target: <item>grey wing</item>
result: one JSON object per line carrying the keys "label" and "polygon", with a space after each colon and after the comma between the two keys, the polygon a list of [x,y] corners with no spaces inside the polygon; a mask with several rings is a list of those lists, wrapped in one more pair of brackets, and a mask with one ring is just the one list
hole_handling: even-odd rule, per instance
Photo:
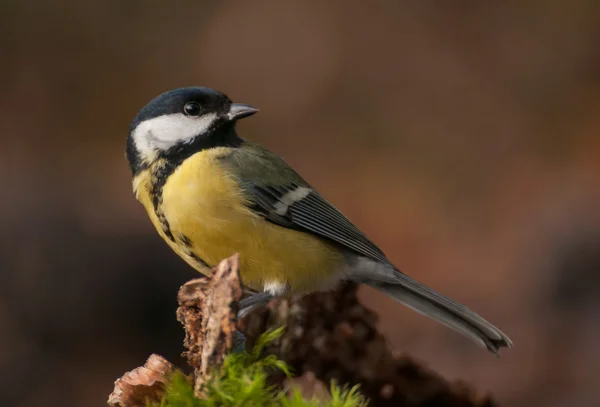
{"label": "grey wing", "polygon": [[315,234],[334,242],[358,254],[386,264],[391,264],[382,251],[374,244],[338,210],[309,186],[293,183],[283,186],[259,186],[255,184],[246,182],[243,186],[251,202],[251,209],[260,214],[267,220],[281,226]]}

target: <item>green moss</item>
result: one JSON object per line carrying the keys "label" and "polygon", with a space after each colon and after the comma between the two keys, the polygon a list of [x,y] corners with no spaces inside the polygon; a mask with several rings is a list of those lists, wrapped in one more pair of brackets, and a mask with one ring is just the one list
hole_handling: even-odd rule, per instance
{"label": "green moss", "polygon": [[282,361],[271,355],[262,358],[262,351],[266,345],[280,337],[283,332],[283,327],[273,331],[268,332],[262,335],[253,349],[249,352],[232,353],[226,357],[222,366],[214,372],[210,380],[204,387],[205,399],[199,399],[194,396],[193,385],[186,376],[181,373],[174,374],[160,403],[149,404],[153,407],[210,407],[214,406],[233,407],[256,407],[260,406],[289,407],[367,407],[367,401],[358,391],[358,385],[351,388],[345,387],[340,387],[333,381],[331,385],[331,399],[326,403],[315,400],[304,400],[301,393],[298,389],[293,389],[289,392],[284,392],[269,384],[268,376],[277,371],[282,371],[287,377],[292,377],[289,367]]}
{"label": "green moss", "polygon": [[305,400],[298,389],[292,389],[290,396],[281,397],[276,405],[284,407],[359,407],[366,407],[368,404],[367,400],[358,392],[358,385],[351,388],[346,386],[342,387],[337,386],[335,382],[332,382],[330,390],[331,400],[324,404],[322,401],[314,399],[312,400]]}

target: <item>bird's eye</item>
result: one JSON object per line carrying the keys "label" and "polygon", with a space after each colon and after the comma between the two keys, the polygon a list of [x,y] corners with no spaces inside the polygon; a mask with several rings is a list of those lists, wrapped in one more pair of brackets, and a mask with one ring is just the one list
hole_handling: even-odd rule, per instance
{"label": "bird's eye", "polygon": [[188,116],[198,116],[200,113],[201,109],[199,103],[195,102],[189,102],[184,105],[184,114]]}

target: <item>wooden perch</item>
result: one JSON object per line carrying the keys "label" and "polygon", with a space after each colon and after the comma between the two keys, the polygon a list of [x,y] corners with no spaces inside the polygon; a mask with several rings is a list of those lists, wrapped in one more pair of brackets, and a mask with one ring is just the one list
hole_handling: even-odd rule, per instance
{"label": "wooden perch", "polygon": [[439,375],[410,358],[393,352],[387,346],[385,339],[376,329],[377,316],[358,302],[356,285],[347,283],[335,291],[274,300],[265,308],[252,313],[240,321],[239,328],[245,335],[250,345],[265,330],[283,325],[288,328],[282,337],[268,348],[267,352],[275,354],[290,365],[298,375],[310,372],[326,384],[334,378],[339,383],[360,384],[360,392],[370,399],[371,406],[437,406],[482,406],[490,407],[496,405],[489,396],[480,397],[465,384],[448,382]]}
{"label": "wooden perch", "polygon": [[[242,293],[238,271],[238,256],[234,255],[214,267],[211,277],[192,280],[180,288],[178,299],[177,319],[184,325],[186,334],[184,344],[187,350],[184,354],[194,370],[194,388],[197,396],[202,397],[202,386],[209,377],[210,369],[221,364],[226,355],[235,344],[236,329],[240,330],[251,344],[266,330],[286,325],[287,329],[282,337],[268,347],[266,351],[287,362],[298,376],[306,374],[328,384],[333,378],[340,384],[360,384],[360,392],[370,399],[370,406],[441,407],[491,407],[496,405],[489,396],[481,397],[463,383],[451,383],[407,356],[401,356],[389,350],[385,340],[376,330],[377,316],[358,302],[355,284],[345,284],[335,291],[274,300],[265,308],[254,311],[237,324],[236,317]],[[159,400],[165,383],[165,372],[173,372],[173,366],[153,354],[145,366],[126,374],[115,383],[115,390],[109,399],[109,405],[117,407],[142,407],[149,400]],[[164,367],[146,375],[146,369],[152,370],[150,360],[160,359]]]}
{"label": "wooden perch", "polygon": [[[238,271],[238,256],[235,255],[222,261],[212,271],[211,278],[200,278],[189,281],[180,288],[178,295],[177,319],[184,325],[185,332],[184,347],[188,350],[183,354],[194,369],[194,389],[197,397],[202,397],[202,386],[209,377],[211,367],[220,365],[234,344],[238,303],[242,295],[242,291]],[[152,355],[144,366],[127,373],[115,382],[115,389],[109,397],[108,404],[112,407],[146,407],[148,401],[160,401],[166,382],[165,375],[174,371],[173,366],[163,358],[157,355]]]}
{"label": "wooden perch", "polygon": [[188,349],[184,354],[187,358],[188,362],[194,369],[195,384],[194,388],[197,396],[201,397],[202,386],[209,377],[211,367],[220,365],[233,346],[236,332],[236,317],[238,309],[238,302],[241,298],[242,292],[238,271],[239,256],[235,255],[220,262],[213,272],[210,278],[201,278],[189,281],[180,288],[178,296],[179,307],[177,311],[177,318],[184,326],[186,334],[184,342],[184,346]]}
{"label": "wooden perch", "polygon": [[147,360],[144,366],[135,369],[125,374],[115,382],[115,387],[108,400],[108,405],[116,407],[129,407],[146,406],[147,400],[160,400],[169,376],[174,372],[174,368],[172,364],[159,355],[153,354]]}

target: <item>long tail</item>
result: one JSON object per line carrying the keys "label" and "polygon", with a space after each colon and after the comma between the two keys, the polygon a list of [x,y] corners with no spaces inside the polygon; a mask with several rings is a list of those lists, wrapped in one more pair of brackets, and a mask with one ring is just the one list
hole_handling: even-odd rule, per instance
{"label": "long tail", "polygon": [[389,275],[382,281],[370,279],[362,280],[363,283],[368,284],[416,311],[433,319],[465,335],[497,355],[499,347],[512,347],[512,342],[506,335],[493,325],[466,307],[448,298],[437,293],[431,289],[400,272],[394,270],[392,283]]}

